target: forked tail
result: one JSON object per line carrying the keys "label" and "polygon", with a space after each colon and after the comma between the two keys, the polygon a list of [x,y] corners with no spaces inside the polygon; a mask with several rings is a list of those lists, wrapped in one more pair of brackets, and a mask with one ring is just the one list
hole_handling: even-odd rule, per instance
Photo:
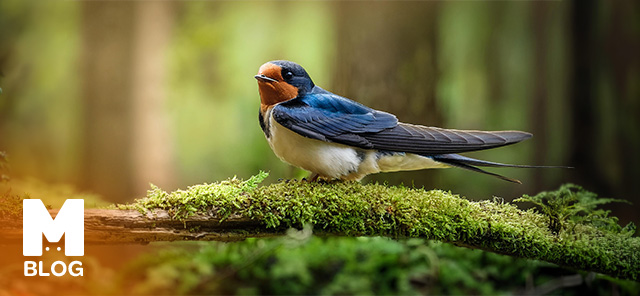
{"label": "forked tail", "polygon": [[518,180],[494,173],[486,171],[476,166],[489,167],[503,167],[526,168],[570,168],[572,167],[560,166],[542,166],[522,165],[506,164],[475,159],[456,154],[443,154],[441,155],[429,156],[434,160],[445,164],[493,176],[514,183],[522,184],[522,182]]}

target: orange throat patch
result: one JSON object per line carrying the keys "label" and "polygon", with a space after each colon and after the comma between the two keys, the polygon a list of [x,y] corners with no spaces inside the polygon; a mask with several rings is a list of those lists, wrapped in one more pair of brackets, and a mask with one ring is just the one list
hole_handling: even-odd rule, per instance
{"label": "orange throat patch", "polygon": [[284,81],[284,80],[281,74],[281,67],[270,63],[266,63],[260,67],[258,74],[264,75],[277,81],[276,82],[262,81],[258,79],[259,92],[261,99],[261,110],[266,111],[271,106],[281,102],[290,100],[298,96],[298,89],[294,86]]}

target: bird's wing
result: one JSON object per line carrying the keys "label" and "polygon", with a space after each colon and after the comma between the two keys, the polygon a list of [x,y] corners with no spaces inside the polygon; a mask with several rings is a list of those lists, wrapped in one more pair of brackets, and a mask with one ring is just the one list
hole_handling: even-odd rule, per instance
{"label": "bird's wing", "polygon": [[334,142],[353,146],[365,149],[373,149],[413,153],[427,156],[439,154],[458,153],[498,147],[518,142],[531,137],[531,134],[518,131],[500,131],[492,132],[445,129],[400,123],[394,115],[373,109],[334,94],[322,90],[318,93],[311,93],[301,97],[278,104],[273,109],[273,117],[281,125],[305,137],[330,142]]}
{"label": "bird's wing", "polygon": [[384,112],[375,110],[358,103],[342,97],[327,92],[325,93],[313,93],[277,104],[272,111],[273,118],[279,123],[289,129],[305,137],[331,142],[335,142],[362,147],[368,145],[366,140],[358,136],[364,134],[373,134],[397,126],[398,120],[394,115]]}
{"label": "bird's wing", "polygon": [[372,145],[375,149],[408,152],[427,156],[441,154],[458,153],[481,150],[503,146],[519,142],[533,136],[529,133],[518,131],[486,131],[443,129],[442,128],[421,126],[403,123],[400,123],[395,127],[372,134],[363,135]]}

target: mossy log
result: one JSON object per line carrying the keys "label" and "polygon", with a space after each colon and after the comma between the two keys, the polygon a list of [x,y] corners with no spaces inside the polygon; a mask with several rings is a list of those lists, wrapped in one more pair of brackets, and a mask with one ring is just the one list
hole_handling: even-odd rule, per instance
{"label": "mossy log", "polygon": [[[568,220],[564,228],[558,232],[551,229],[550,218],[534,210],[521,211],[515,205],[498,201],[471,201],[445,191],[416,189],[372,184],[364,185],[354,182],[320,183],[301,181],[286,181],[266,186],[257,186],[265,176],[261,175],[245,181],[235,179],[212,184],[195,185],[187,189],[168,193],[154,187],[146,197],[128,205],[120,205],[108,210],[89,209],[85,210],[85,242],[90,243],[145,243],[157,241],[198,240],[232,241],[252,237],[264,237],[284,235],[287,229],[313,225],[314,235],[383,236],[399,239],[413,237],[437,240],[467,247],[520,257],[545,261],[574,269],[597,272],[624,279],[640,281],[640,238],[623,233],[604,230],[595,226]],[[4,237],[0,241],[21,240],[20,231],[11,232],[7,229],[22,229],[15,221],[0,221],[0,231]]]}

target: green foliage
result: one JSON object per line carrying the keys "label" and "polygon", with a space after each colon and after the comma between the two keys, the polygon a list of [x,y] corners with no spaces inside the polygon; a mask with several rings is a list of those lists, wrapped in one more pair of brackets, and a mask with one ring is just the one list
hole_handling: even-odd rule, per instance
{"label": "green foliage", "polygon": [[135,208],[144,211],[157,208],[169,211],[175,219],[183,220],[196,212],[221,219],[234,215],[260,221],[271,232],[284,231],[290,227],[299,228],[311,223],[319,234],[362,236],[384,236],[396,238],[414,237],[443,241],[520,257],[542,260],[583,270],[600,272],[622,278],[638,280],[640,276],[640,238],[632,237],[626,232],[613,232],[596,226],[584,219],[579,223],[569,220],[564,223],[573,231],[552,232],[550,218],[533,210],[521,211],[514,205],[496,201],[486,201],[474,202],[440,190],[427,191],[403,187],[390,187],[377,184],[364,185],[356,182],[338,182],[324,183],[300,181],[285,181],[267,186],[255,187],[267,176],[264,172],[246,181],[233,179],[217,183],[197,185],[170,193],[154,188],[149,193],[148,197],[121,208]]}
{"label": "green foliage", "polygon": [[[294,231],[286,237],[271,239],[248,239],[244,242],[183,244],[184,248],[170,248],[144,255],[133,262],[120,275],[120,294],[225,294],[268,295],[276,294],[299,295],[319,294],[324,295],[348,294],[353,295],[422,294],[480,294],[484,295],[533,293],[536,287],[543,286],[557,277],[574,273],[543,262],[522,259],[418,239],[394,240],[378,237],[334,237],[322,238],[310,236],[306,229],[301,231]],[[640,287],[639,283],[623,282],[627,285],[616,288],[606,279],[599,277],[588,282],[591,292],[609,292],[614,287],[624,294],[629,294]],[[584,281],[579,287],[563,288],[564,295],[580,295],[580,289],[587,287]]]}
{"label": "green foliage", "polygon": [[536,205],[543,214],[550,218],[549,227],[556,234],[567,227],[569,221],[573,222],[574,227],[578,224],[582,224],[591,225],[599,229],[616,233],[632,235],[635,231],[635,227],[632,222],[623,228],[618,223],[618,217],[609,217],[610,211],[597,208],[598,206],[613,202],[629,202],[624,200],[609,198],[600,198],[594,193],[587,191],[578,185],[570,184],[566,184],[561,186],[558,190],[549,192],[542,192],[534,196],[525,195],[513,201],[516,202],[530,202]]}
{"label": "green foliage", "polygon": [[234,211],[240,210],[245,202],[247,194],[255,189],[269,174],[261,170],[257,175],[253,176],[247,180],[243,181],[235,177],[225,181],[209,184],[202,184],[190,186],[187,190],[179,190],[169,193],[162,190],[155,185],[151,185],[152,189],[147,192],[147,197],[137,200],[135,204],[129,205],[117,205],[116,207],[120,209],[135,209],[139,211],[143,214],[149,209],[159,209],[168,210],[174,220],[183,220],[191,216],[197,212],[204,213],[215,213],[223,218],[227,217]]}

